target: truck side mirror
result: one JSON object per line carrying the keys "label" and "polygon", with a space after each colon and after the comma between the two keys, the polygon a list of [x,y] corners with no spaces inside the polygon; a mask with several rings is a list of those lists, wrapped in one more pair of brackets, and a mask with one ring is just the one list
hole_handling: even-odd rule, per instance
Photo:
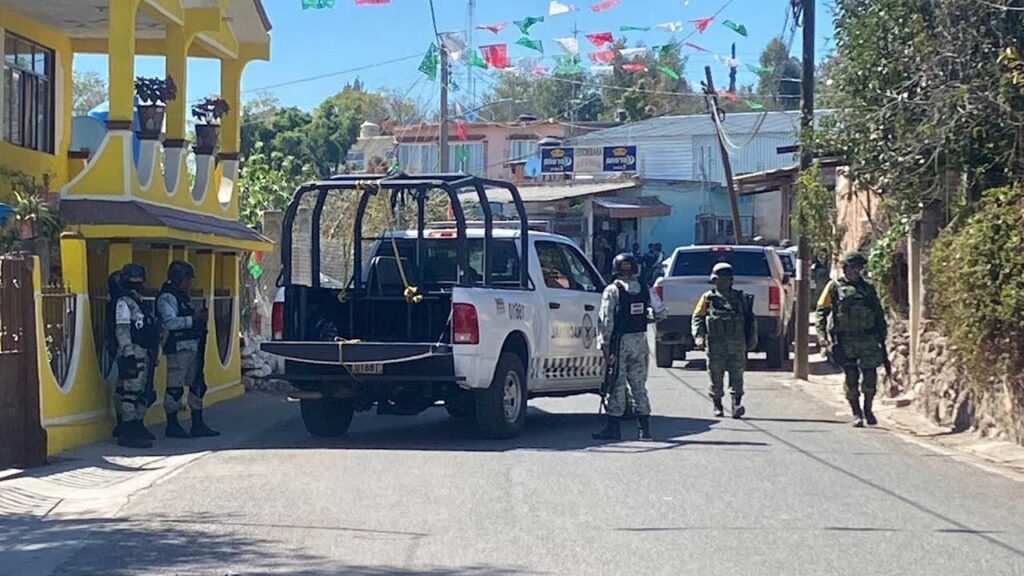
{"label": "truck side mirror", "polygon": [[789,274],[783,274],[782,281],[783,284],[787,285],[791,282],[791,278]]}

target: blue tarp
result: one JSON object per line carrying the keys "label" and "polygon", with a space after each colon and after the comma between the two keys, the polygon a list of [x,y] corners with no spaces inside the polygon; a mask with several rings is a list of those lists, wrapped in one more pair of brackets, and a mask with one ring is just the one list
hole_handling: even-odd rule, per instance
{"label": "blue tarp", "polygon": [[[101,122],[105,122],[109,116],[109,102],[105,102],[88,111],[87,115]],[[136,134],[133,142],[134,162],[138,164],[140,154],[141,142]],[[135,110],[133,122],[133,130],[137,131],[140,123],[137,110]],[[138,104],[138,99],[136,96],[135,101],[136,107]]]}
{"label": "blue tarp", "polygon": [[6,204],[0,202],[0,225],[4,224],[9,216],[14,213],[14,209],[10,206]]}

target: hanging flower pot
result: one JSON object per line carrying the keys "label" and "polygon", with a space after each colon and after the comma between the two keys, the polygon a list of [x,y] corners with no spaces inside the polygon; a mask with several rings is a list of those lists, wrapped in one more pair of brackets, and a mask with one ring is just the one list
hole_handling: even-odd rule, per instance
{"label": "hanging flower pot", "polygon": [[196,134],[196,143],[195,150],[197,154],[206,155],[211,155],[219,151],[220,131],[220,120],[230,111],[230,107],[226,101],[220,98],[206,98],[192,107],[192,116],[200,123],[195,126]]}
{"label": "hanging flower pot", "polygon": [[140,122],[139,137],[143,140],[158,140],[163,130],[166,107],[166,103],[175,100],[177,95],[177,87],[172,77],[168,76],[166,79],[138,77],[135,83],[136,94],[140,101],[146,103],[137,106]]}
{"label": "hanging flower pot", "polygon": [[17,220],[17,226],[18,238],[21,240],[30,240],[36,237],[34,220]]}

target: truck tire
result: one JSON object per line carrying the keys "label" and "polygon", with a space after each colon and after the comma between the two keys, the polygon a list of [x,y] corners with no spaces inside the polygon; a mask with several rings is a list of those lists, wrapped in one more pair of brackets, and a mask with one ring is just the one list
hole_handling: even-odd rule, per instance
{"label": "truck tire", "polygon": [[478,428],[483,436],[493,439],[504,439],[516,437],[524,427],[527,404],[527,387],[525,370],[521,359],[515,354],[505,352],[500,355],[492,382],[488,388],[475,391],[476,416]]}
{"label": "truck tire", "polygon": [[763,338],[763,348],[766,354],[766,367],[769,369],[782,369],[785,360],[788,360],[789,350],[788,342],[784,338],[776,337],[770,338]]}
{"label": "truck tire", "polygon": [[474,396],[467,392],[460,392],[455,396],[446,400],[444,406],[450,417],[457,420],[463,420],[475,418],[476,413],[475,400]]}
{"label": "truck tire", "polygon": [[317,437],[336,437],[344,435],[350,426],[354,416],[354,403],[349,399],[342,399],[324,398],[326,399],[300,400],[300,408],[304,425],[310,434]]}
{"label": "truck tire", "polygon": [[655,354],[656,366],[659,368],[672,368],[674,360],[673,353],[674,355],[674,349],[673,345],[656,343],[655,350]]}

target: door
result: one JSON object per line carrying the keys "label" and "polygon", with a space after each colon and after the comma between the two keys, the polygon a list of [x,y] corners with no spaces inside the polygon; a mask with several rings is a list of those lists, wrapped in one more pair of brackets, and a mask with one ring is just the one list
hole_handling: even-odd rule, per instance
{"label": "door", "polygon": [[601,354],[596,345],[597,317],[603,286],[602,278],[574,245],[553,241],[538,241],[536,245],[545,286],[549,331],[548,346],[541,368],[543,387],[547,389],[572,389],[584,385],[599,384],[602,372]]}

